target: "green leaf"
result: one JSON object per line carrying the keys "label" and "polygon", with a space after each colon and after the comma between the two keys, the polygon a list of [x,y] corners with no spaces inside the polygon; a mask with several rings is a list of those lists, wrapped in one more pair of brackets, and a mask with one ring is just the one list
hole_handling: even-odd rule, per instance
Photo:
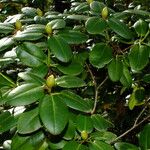
{"label": "green leaf", "polygon": [[67,31],[61,32],[57,35],[63,38],[68,44],[80,44],[84,43],[88,40],[88,36],[83,33],[82,33],[78,31],[68,30],[70,31]]}
{"label": "green leaf", "polygon": [[66,24],[66,22],[62,19],[55,19],[51,21],[47,24],[50,24],[52,27],[52,29],[58,29],[65,28]]}
{"label": "green leaf", "polygon": [[6,34],[10,33],[14,31],[14,26],[12,24],[8,23],[0,23],[0,33],[2,33]]}
{"label": "green leaf", "polygon": [[107,25],[106,21],[101,18],[96,17],[92,17],[88,19],[85,24],[86,28],[88,33],[93,34],[99,34],[105,30],[107,26]]}
{"label": "green leaf", "polygon": [[[67,142],[68,141],[62,140],[58,142],[54,141],[54,143],[53,143],[49,141],[48,140],[48,145],[50,148],[50,150],[52,149],[53,150],[57,149],[55,150],[62,149]],[[44,148],[44,150],[45,150],[45,149]]]}
{"label": "green leaf", "polygon": [[33,24],[26,26],[24,32],[38,33],[44,33],[45,31],[45,25],[39,24]]}
{"label": "green leaf", "polygon": [[76,142],[77,141],[71,141],[67,142],[68,143],[64,146],[63,150],[87,150],[89,149],[85,146]]}
{"label": "green leaf", "polygon": [[39,121],[38,111],[40,111],[36,108],[37,109],[34,109],[30,111],[24,113],[19,116],[21,117],[19,117],[17,125],[18,133],[22,134],[26,134],[31,133],[38,130],[40,127],[41,129],[40,119]]}
{"label": "green leaf", "polygon": [[44,95],[44,89],[43,87],[38,85],[34,83],[26,83],[28,84],[24,84],[17,87],[10,92],[6,98],[6,104],[8,104],[14,106],[18,106],[27,105],[32,103],[36,101],[41,99]]}
{"label": "green leaf", "polygon": [[69,15],[68,17],[67,15],[67,19],[69,19],[77,21],[83,21],[81,20],[86,21],[88,17],[85,15]]}
{"label": "green leaf", "polygon": [[68,121],[68,110],[66,104],[57,97],[57,95],[53,95],[49,96],[47,94],[43,100],[40,105],[40,116],[42,121],[44,125],[51,134],[56,135],[60,134],[64,129]]}
{"label": "green leaf", "polygon": [[75,136],[75,134],[76,130],[75,125],[73,121],[69,120],[69,122],[64,135],[63,138],[63,139],[68,140],[70,140],[74,138]]}
{"label": "green leaf", "polygon": [[145,128],[140,132],[139,137],[139,143],[142,150],[149,150],[150,148],[150,137],[149,139],[150,135],[150,123],[149,123],[143,127]]}
{"label": "green leaf", "polygon": [[43,65],[45,58],[46,58],[44,53],[41,48],[40,48],[34,44],[33,43],[25,42],[26,43],[21,44],[23,45],[17,46],[16,50],[18,58],[20,59],[22,63],[28,66],[33,67],[38,67],[42,65]]}
{"label": "green leaf", "polygon": [[64,65],[58,65],[57,68],[58,70],[67,75],[74,75],[74,76],[78,75],[83,71],[83,67],[79,62],[73,61],[72,60],[71,64],[67,65],[62,66]]}
{"label": "green leaf", "polygon": [[6,49],[11,47],[15,42],[12,37],[5,37],[1,39],[0,40],[0,52],[5,50]]}
{"label": "green leaf", "polygon": [[16,32],[18,33],[14,36],[14,40],[19,41],[35,41],[42,38],[44,36],[43,33],[39,32],[35,32],[34,29],[31,33],[31,31],[25,31],[27,30],[20,32]]}
{"label": "green leaf", "polygon": [[58,36],[51,36],[53,37],[49,37],[48,41],[48,45],[51,50],[57,59],[58,59],[63,62],[67,62],[70,61],[71,57],[72,59],[72,52],[70,46],[68,45],[66,41]]}
{"label": "green leaf", "polygon": [[132,86],[132,78],[130,73],[127,67],[124,65],[123,68],[123,73],[121,79],[120,77],[120,81],[123,85],[123,86],[128,88]]}
{"label": "green leaf", "polygon": [[108,24],[111,29],[116,33],[122,37],[126,39],[132,39],[133,37],[131,30],[126,26],[127,25],[117,19],[112,17],[108,19]]}
{"label": "green leaf", "polygon": [[67,106],[73,109],[78,110],[82,112],[86,112],[87,113],[91,112],[92,108],[87,102],[87,101],[82,98],[78,95],[75,94],[75,93],[68,91],[62,91],[60,95],[57,95],[60,99],[61,100],[65,102]]}
{"label": "green leaf", "polygon": [[40,149],[44,142],[44,138],[45,138],[43,133],[42,132],[38,132],[36,133],[35,133],[29,136],[22,136],[17,134],[13,137],[11,145],[11,150],[40,150]]}
{"label": "green leaf", "polygon": [[107,143],[110,143],[117,138],[117,134],[116,136],[114,133],[107,131],[97,131],[90,134],[91,139],[101,141],[103,141]]}
{"label": "green leaf", "polygon": [[9,78],[1,73],[0,74],[0,88],[5,86],[14,87],[15,85],[15,83]]}
{"label": "green leaf", "polygon": [[116,58],[117,59],[113,59],[108,66],[108,73],[111,80],[115,82],[119,80],[120,80],[121,77],[123,73],[123,65],[121,61]]}
{"label": "green leaf", "polygon": [[135,23],[133,26],[135,29],[135,30],[139,36],[145,36],[145,35],[148,31],[148,25],[144,20],[140,19],[136,22]]}
{"label": "green leaf", "polygon": [[104,3],[97,1],[93,1],[90,5],[91,10],[96,13],[100,14],[100,13],[105,6]]}
{"label": "green leaf", "polygon": [[146,66],[149,61],[149,54],[148,47],[144,45],[140,45],[136,44],[137,45],[133,45],[133,46],[130,50],[129,57],[128,55],[130,65],[132,70],[137,71],[141,70]]}
{"label": "green leaf", "polygon": [[82,115],[78,115],[76,119],[76,123],[78,131],[83,132],[81,131],[86,131],[87,133],[91,133],[93,129],[93,126],[91,118],[88,116]]}
{"label": "green leaf", "polygon": [[94,128],[99,131],[106,130],[110,127],[114,126],[113,125],[113,124],[104,118],[100,115],[99,114],[95,114],[91,116]]}
{"label": "green leaf", "polygon": [[104,142],[95,140],[95,141],[90,143],[89,146],[90,150],[114,150],[114,148],[112,147],[110,147],[112,146]]}
{"label": "green leaf", "polygon": [[37,11],[36,8],[28,7],[23,7],[21,10],[22,13],[28,16],[33,17],[37,15]]}
{"label": "green leaf", "polygon": [[140,149],[136,146],[132,144],[124,142],[118,142],[116,143],[115,144],[115,148],[118,150],[138,150]]}
{"label": "green leaf", "polygon": [[36,83],[40,85],[44,85],[45,82],[44,79],[43,79],[36,75],[30,72],[20,72],[18,75],[19,77],[29,83]]}
{"label": "green leaf", "polygon": [[111,61],[112,57],[112,51],[111,47],[110,47],[104,43],[99,43],[97,44],[93,47],[91,52],[90,53],[89,59],[91,64],[95,67],[100,68],[102,68]]}
{"label": "green leaf", "polygon": [[63,76],[56,78],[56,84],[61,87],[68,88],[73,88],[82,87],[86,85],[84,81],[80,78],[73,76],[69,76],[65,75],[67,76]]}
{"label": "green leaf", "polygon": [[17,122],[18,121],[14,118],[15,117],[11,115],[10,112],[7,111],[0,114],[0,133],[6,132],[7,131],[12,128],[16,126]]}
{"label": "green leaf", "polygon": [[150,83],[150,74],[145,74],[143,78],[143,81],[147,83]]}
{"label": "green leaf", "polygon": [[77,7],[75,7],[74,11],[77,12],[84,12],[89,10],[89,5],[85,2],[80,3]]}

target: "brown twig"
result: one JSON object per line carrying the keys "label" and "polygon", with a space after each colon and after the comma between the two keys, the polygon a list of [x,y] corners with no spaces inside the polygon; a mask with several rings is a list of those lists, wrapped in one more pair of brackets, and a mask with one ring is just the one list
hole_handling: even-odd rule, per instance
{"label": "brown twig", "polygon": [[128,130],[119,136],[114,140],[110,143],[112,144],[120,139],[126,135],[137,127],[145,121],[149,119],[150,117],[150,115],[149,115],[139,122],[138,122],[140,118],[145,111],[148,105],[146,105],[139,114],[135,120],[135,121],[132,127]]}

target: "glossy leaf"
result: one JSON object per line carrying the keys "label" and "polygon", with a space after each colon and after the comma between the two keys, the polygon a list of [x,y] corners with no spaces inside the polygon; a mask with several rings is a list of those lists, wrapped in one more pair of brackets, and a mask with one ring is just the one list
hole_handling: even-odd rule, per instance
{"label": "glossy leaf", "polygon": [[13,106],[18,106],[27,105],[32,103],[36,101],[41,99],[44,95],[44,91],[43,87],[38,85],[34,83],[26,83],[28,84],[24,84],[17,87],[10,92],[6,98],[6,103]]}
{"label": "glossy leaf", "polygon": [[77,141],[72,141],[68,142],[64,147],[63,150],[87,150],[89,149],[85,146],[76,142]]}
{"label": "glossy leaf", "polygon": [[93,1],[90,5],[91,10],[96,13],[100,13],[105,6],[104,3],[97,1]]}
{"label": "glossy leaf", "polygon": [[7,131],[12,128],[16,126],[17,122],[17,119],[13,118],[15,117],[11,115],[10,112],[7,111],[0,114],[0,133],[6,132]]}
{"label": "glossy leaf", "polygon": [[123,66],[123,73],[121,79],[120,77],[120,81],[123,85],[123,86],[128,88],[132,86],[132,81],[133,83],[132,79],[131,74],[126,66]]}
{"label": "glossy leaf", "polygon": [[8,48],[12,46],[15,42],[12,37],[5,37],[1,39],[0,40],[0,51],[3,51]]}
{"label": "glossy leaf", "polygon": [[143,81],[147,83],[150,83],[150,74],[145,74],[143,78]]}
{"label": "glossy leaf", "polygon": [[47,24],[51,24],[53,30],[54,29],[58,29],[65,28],[66,24],[66,22],[62,19],[55,19],[51,21]]}
{"label": "glossy leaf", "polygon": [[0,33],[2,33],[7,34],[12,32],[13,30],[14,32],[14,26],[12,24],[8,23],[0,23]]}
{"label": "glossy leaf", "polygon": [[29,31],[25,31],[19,32],[19,30],[15,36],[14,35],[14,40],[19,41],[35,41],[43,37],[43,34],[39,32],[39,33],[34,31],[34,32]]}
{"label": "glossy leaf", "polygon": [[10,87],[14,87],[15,85],[15,84],[10,78],[6,76],[1,73],[0,74],[0,88],[6,86]]}
{"label": "glossy leaf", "polygon": [[150,135],[150,123],[149,123],[143,127],[145,128],[140,132],[139,137],[139,143],[141,147],[142,150],[146,150],[150,149],[150,137],[149,139]]}
{"label": "glossy leaf", "polygon": [[67,75],[76,75],[80,74],[83,70],[83,66],[78,62],[72,61],[72,63],[66,66],[67,65],[61,66],[63,65],[59,65],[57,66],[58,70]]}
{"label": "glossy leaf", "polygon": [[52,51],[56,58],[63,62],[67,62],[70,61],[71,57],[72,59],[72,52],[70,47],[65,40],[61,38],[58,36],[52,36],[54,37],[50,37],[48,40],[48,45],[51,51]]}
{"label": "glossy leaf", "polygon": [[[64,140],[62,140],[58,142],[54,141],[53,143],[49,141],[48,140],[48,145],[50,149],[55,150],[62,149],[65,145],[67,142]],[[44,148],[44,150],[45,150],[45,149]]]}
{"label": "glossy leaf", "polygon": [[132,39],[133,36],[131,31],[130,30],[126,25],[127,24],[125,24],[117,19],[112,17],[108,19],[108,24],[111,29],[116,33],[122,37],[126,39]]}
{"label": "glossy leaf", "polygon": [[121,77],[123,73],[123,65],[121,61],[116,58],[117,59],[113,59],[108,66],[108,73],[111,80],[115,82],[119,80],[120,80]]}
{"label": "glossy leaf", "polygon": [[68,31],[60,32],[59,35],[61,37],[69,44],[81,44],[86,42],[88,38],[89,37],[85,34],[78,31],[70,30]]}
{"label": "glossy leaf", "polygon": [[100,68],[102,68],[111,61],[112,57],[112,51],[111,47],[110,47],[104,43],[99,43],[97,44],[93,47],[91,52],[90,53],[89,59],[91,64],[95,67]]}
{"label": "glossy leaf", "polygon": [[138,150],[140,149],[136,146],[132,144],[123,142],[117,142],[119,143],[115,143],[115,148],[118,150]]}
{"label": "glossy leaf", "polygon": [[137,22],[136,21],[134,25],[133,25],[135,29],[135,30],[139,36],[144,36],[148,31],[148,24],[144,21],[141,19],[140,18]]}
{"label": "glossy leaf", "polygon": [[56,135],[60,134],[64,129],[68,121],[68,110],[65,103],[59,99],[56,95],[53,95],[49,96],[47,94],[41,103],[40,106],[40,116],[43,123],[46,128],[51,134]]}
{"label": "glossy leaf", "polygon": [[94,142],[90,143],[89,147],[90,149],[91,150],[114,150],[114,148],[110,145],[104,142],[95,140]]}
{"label": "glossy leaf", "polygon": [[73,88],[82,87],[86,85],[84,81],[81,79],[77,77],[73,76],[69,76],[65,75],[67,76],[63,76],[56,78],[56,84],[61,87],[68,88]]}
{"label": "glossy leaf", "polygon": [[110,143],[117,138],[117,134],[116,136],[114,133],[107,131],[97,131],[90,134],[91,139],[101,141],[103,141],[107,143]]}
{"label": "glossy leaf", "polygon": [[45,56],[41,48],[40,48],[34,44],[32,43],[26,42],[16,48],[17,55],[19,59],[20,59],[22,63],[31,67],[38,67],[42,65],[43,65],[44,59],[45,61]]}
{"label": "glossy leaf", "polygon": [[100,115],[99,114],[95,114],[91,116],[94,128],[99,131],[106,130],[110,127],[114,126],[112,124],[112,123],[107,120]]}
{"label": "glossy leaf", "polygon": [[88,133],[92,132],[93,128],[93,126],[91,118],[88,116],[82,115],[78,115],[76,119],[76,123],[78,131],[83,132],[81,131],[86,131]]}
{"label": "glossy leaf", "polygon": [[87,112],[87,113],[91,111],[92,107],[87,103],[87,101],[82,98],[78,95],[77,95],[74,93],[70,91],[62,91],[60,95],[59,94],[57,95],[60,99],[61,100],[65,102],[67,106],[73,109],[78,110],[82,112]]}
{"label": "glossy leaf", "polygon": [[105,30],[107,26],[107,25],[106,21],[100,18],[94,17],[92,17],[88,19],[85,24],[86,28],[88,33],[93,34],[99,34]]}
{"label": "glossy leaf", "polygon": [[68,140],[70,140],[74,138],[75,136],[76,128],[74,122],[71,120],[70,119],[64,135],[63,138],[63,139]]}
{"label": "glossy leaf", "polygon": [[35,133],[30,136],[22,136],[17,134],[13,137],[11,146],[11,150],[19,150],[17,149],[22,150],[40,150],[40,149],[44,142],[44,134],[42,132],[39,132]]}
{"label": "glossy leaf", "polygon": [[41,126],[38,114],[38,109],[33,109],[33,110],[26,112],[20,115],[19,120],[18,118],[17,128],[19,133],[22,134],[26,134],[31,133],[39,129],[40,127],[41,129]]}
{"label": "glossy leaf", "polygon": [[129,59],[129,62],[132,70],[137,71],[142,70],[147,64],[149,60],[149,54],[148,47],[143,45],[141,45],[135,44],[137,45],[133,45],[133,46],[130,50],[129,57],[128,55]]}

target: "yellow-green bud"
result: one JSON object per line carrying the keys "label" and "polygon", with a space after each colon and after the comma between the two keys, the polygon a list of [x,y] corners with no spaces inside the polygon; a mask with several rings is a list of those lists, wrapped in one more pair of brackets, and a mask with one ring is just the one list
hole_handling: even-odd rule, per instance
{"label": "yellow-green bud", "polygon": [[48,23],[45,27],[46,33],[49,35],[53,34],[52,33],[52,28],[51,24]]}
{"label": "yellow-green bud", "polygon": [[90,4],[95,0],[87,0],[87,3]]}
{"label": "yellow-green bud", "polygon": [[87,131],[83,130],[81,133],[81,136],[83,140],[86,140],[88,138],[88,134]]}
{"label": "yellow-green bud", "polygon": [[47,87],[50,88],[54,87],[55,85],[55,80],[54,75],[51,75],[47,78],[46,83]]}
{"label": "yellow-green bud", "polygon": [[107,19],[108,15],[109,11],[108,13],[108,8],[106,7],[104,7],[101,13],[103,19]]}
{"label": "yellow-green bud", "polygon": [[19,30],[22,28],[22,24],[20,20],[16,20],[15,25],[16,29]]}
{"label": "yellow-green bud", "polygon": [[37,9],[37,15],[41,17],[43,16],[43,12],[38,8]]}

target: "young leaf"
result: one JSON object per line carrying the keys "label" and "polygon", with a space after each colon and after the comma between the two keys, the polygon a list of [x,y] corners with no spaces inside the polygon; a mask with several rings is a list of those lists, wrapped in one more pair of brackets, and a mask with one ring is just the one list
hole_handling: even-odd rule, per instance
{"label": "young leaf", "polygon": [[90,53],[89,59],[91,64],[95,67],[100,68],[102,68],[111,61],[112,57],[112,51],[111,47],[110,47],[104,43],[99,43],[97,44],[93,47],[91,52]]}
{"label": "young leaf", "polygon": [[46,95],[42,102],[41,101],[40,108],[40,117],[44,125],[51,134],[56,135],[60,134],[62,132],[66,125],[68,121],[68,110],[66,104],[62,101],[55,95],[51,95],[51,96]]}

